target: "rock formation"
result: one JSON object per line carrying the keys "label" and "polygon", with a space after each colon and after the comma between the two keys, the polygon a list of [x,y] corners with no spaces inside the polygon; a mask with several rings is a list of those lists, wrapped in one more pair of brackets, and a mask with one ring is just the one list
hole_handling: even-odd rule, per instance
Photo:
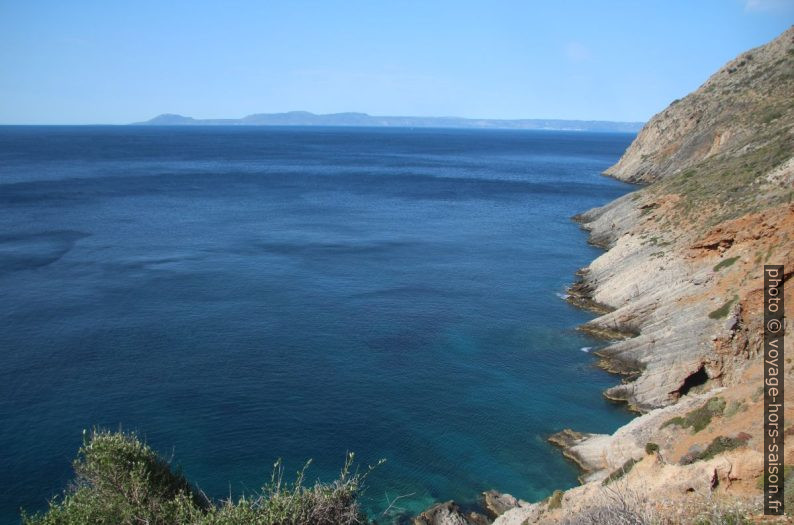
{"label": "rock formation", "polygon": [[[762,304],[764,264],[784,264],[788,280],[794,270],[794,27],[766,45],[745,53],[723,67],[695,92],[674,103],[650,120],[617,164],[605,173],[625,181],[648,183],[646,187],[574,218],[590,233],[590,242],[608,250],[578,274],[580,280],[571,289],[573,302],[603,314],[581,327],[590,333],[608,337],[613,341],[598,352],[602,367],[624,375],[624,381],[604,392],[607,398],[625,402],[642,415],[609,436],[569,432],[555,441],[583,470],[583,486],[565,492],[554,510],[545,502],[509,511],[494,522],[502,525],[523,515],[525,523],[596,523],[622,519],[610,514],[620,510],[637,513],[637,519],[685,522],[696,520],[708,508],[747,515],[759,512],[763,400],[760,394],[763,349]],[[794,309],[792,287],[786,287],[787,311]],[[787,417],[794,417],[794,407],[788,406]],[[793,376],[790,359],[785,374]],[[794,443],[786,445],[788,458]]]}
{"label": "rock formation", "polygon": [[[784,264],[787,282],[794,271],[794,27],[771,42],[736,57],[695,91],[652,118],[608,175],[647,186],[574,218],[590,233],[590,242],[608,251],[577,273],[579,281],[570,289],[571,302],[601,314],[581,329],[611,341],[598,352],[601,367],[622,375],[624,380],[604,393],[607,398],[626,403],[641,415],[611,435],[585,434],[588,429],[567,430],[550,439],[583,469],[583,485],[534,504],[521,502],[503,511],[492,523],[500,525],[531,523],[660,523],[717,522],[725,515],[746,516],[759,513],[762,446],[763,264]],[[794,391],[788,389],[786,420],[794,423]],[[787,318],[794,309],[794,287],[786,283]],[[794,445],[794,427],[789,422],[786,453],[789,463]],[[786,349],[791,357],[794,335],[788,323]],[[784,365],[787,380],[794,376],[791,358]]]}

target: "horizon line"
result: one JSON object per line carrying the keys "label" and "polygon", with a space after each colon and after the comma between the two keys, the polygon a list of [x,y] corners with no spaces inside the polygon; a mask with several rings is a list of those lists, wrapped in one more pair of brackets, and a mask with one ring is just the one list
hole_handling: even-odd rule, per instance
{"label": "horizon line", "polygon": [[[543,122],[556,122],[601,123],[629,125],[644,125],[648,120],[619,120],[584,118],[560,118],[538,117],[497,118],[485,117],[466,117],[450,115],[421,115],[371,114],[359,111],[345,111],[326,113],[316,113],[305,110],[290,110],[279,112],[261,112],[249,113],[240,117],[196,117],[170,112],[160,113],[146,120],[119,123],[97,122],[90,122],[78,123],[72,122],[60,123],[42,122],[36,123],[0,122],[0,126],[113,126],[154,125],[158,119],[172,118],[177,119],[184,119],[187,125],[196,126],[208,121],[208,125],[217,126],[226,121],[236,127],[240,121],[254,117],[293,116],[318,117],[342,117],[346,116],[379,119],[413,119],[462,121],[467,122]],[[274,124],[259,124],[245,123],[250,126],[277,126]],[[347,127],[374,127],[365,125],[352,125]],[[284,124],[284,126],[296,127],[296,125]],[[179,125],[177,124],[159,124],[163,125]],[[340,124],[333,127],[342,127]],[[381,125],[376,127],[389,127]]]}

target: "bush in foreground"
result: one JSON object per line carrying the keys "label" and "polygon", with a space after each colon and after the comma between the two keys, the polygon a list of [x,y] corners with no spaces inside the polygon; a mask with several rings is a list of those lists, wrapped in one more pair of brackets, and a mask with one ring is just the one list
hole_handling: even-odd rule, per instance
{"label": "bush in foreground", "polygon": [[292,484],[284,482],[281,461],[275,463],[270,482],[258,493],[233,500],[213,502],[189,483],[183,475],[133,434],[95,431],[86,437],[74,463],[75,479],[61,498],[52,500],[47,511],[33,516],[23,515],[24,525],[81,525],[89,523],[99,525],[249,525],[348,525],[368,523],[357,501],[366,474],[352,472],[353,455],[349,454],[338,478],[330,483],[317,483],[309,487],[304,485],[307,463]]}

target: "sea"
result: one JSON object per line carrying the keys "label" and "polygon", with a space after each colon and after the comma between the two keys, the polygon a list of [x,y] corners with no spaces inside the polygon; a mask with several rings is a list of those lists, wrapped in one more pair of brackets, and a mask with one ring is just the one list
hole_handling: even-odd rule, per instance
{"label": "sea", "polygon": [[630,144],[633,134],[562,131],[282,127],[0,126],[0,523],[19,523],[19,510],[40,511],[67,486],[84,431],[99,428],[135,432],[213,499],[252,493],[269,480],[274,461],[282,458],[288,478],[309,459],[308,481],[334,479],[350,451],[361,469],[386,459],[367,476],[362,502],[372,518],[386,522],[419,512],[435,502],[453,499],[465,506],[475,506],[482,491],[492,488],[532,502],[577,484],[577,469],[545,440],[566,426],[589,432],[611,432],[633,417],[627,410],[604,399],[601,392],[619,380],[596,367],[598,342],[575,330],[593,316],[568,304],[563,297],[577,270],[601,254],[570,216],[630,192],[633,187],[601,175]]}

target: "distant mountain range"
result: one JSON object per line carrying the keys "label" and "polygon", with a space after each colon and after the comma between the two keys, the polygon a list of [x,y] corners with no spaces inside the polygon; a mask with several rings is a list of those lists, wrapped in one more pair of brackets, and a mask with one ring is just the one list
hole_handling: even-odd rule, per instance
{"label": "distant mountain range", "polygon": [[287,113],[254,114],[238,119],[197,119],[175,114],[163,114],[144,122],[135,123],[134,125],[179,126],[208,125],[247,126],[329,126],[374,127],[444,128],[493,129],[558,130],[613,132],[639,132],[644,123],[640,122],[625,122],[537,119],[504,120],[492,119],[473,119],[454,117],[425,117],[373,116],[363,113],[350,112],[320,115],[304,111],[292,111]]}

